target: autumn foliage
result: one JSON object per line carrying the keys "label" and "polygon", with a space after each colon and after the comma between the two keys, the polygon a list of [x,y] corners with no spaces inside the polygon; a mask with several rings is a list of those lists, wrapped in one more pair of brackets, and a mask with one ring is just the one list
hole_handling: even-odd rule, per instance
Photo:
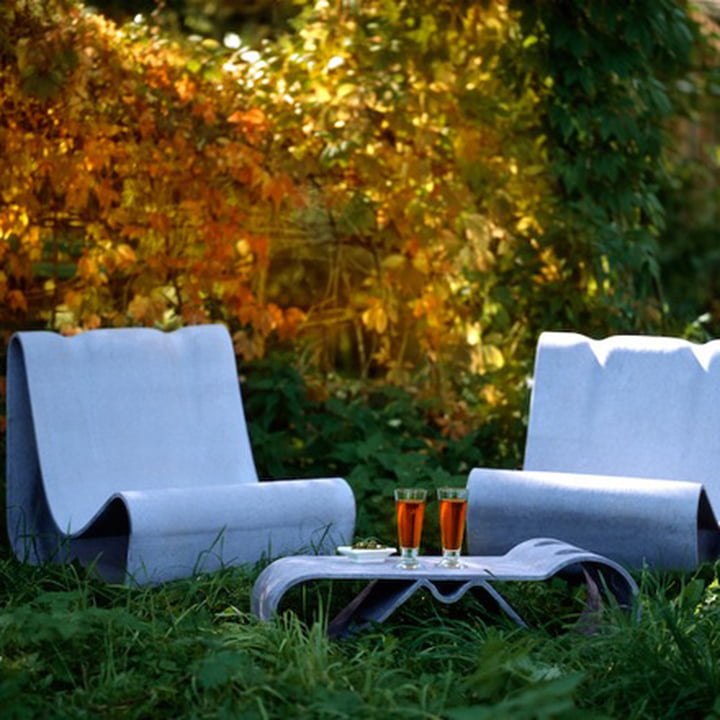
{"label": "autumn foliage", "polygon": [[[552,4],[430,1],[306,2],[292,33],[252,48],[227,51],[215,42],[171,38],[150,24],[116,26],[71,0],[12,0],[0,8],[0,322],[5,328],[52,327],[70,334],[86,328],[140,324],[164,327],[221,320],[232,328],[240,357],[261,357],[269,346],[291,339],[304,365],[417,384],[454,400],[462,416],[464,387],[490,405],[500,405],[521,381],[539,330],[570,326],[590,333],[641,328],[657,319],[657,302],[643,291],[662,219],[653,190],[662,147],[658,128],[672,107],[663,85],[669,71],[652,73],[663,40],[687,21],[671,0],[639,4],[657,20],[638,42],[636,6],[617,14],[573,0],[564,15],[552,18]],[[682,75],[689,39],[678,30],[676,47],[665,65]],[[605,52],[597,37],[613,40],[612,52]],[[612,193],[603,192],[620,176],[625,181]],[[512,382],[495,383],[493,377],[508,372]]]}
{"label": "autumn foliage", "polygon": [[200,48],[196,57],[160,37],[130,26],[122,30],[77,6],[39,3],[13,3],[3,10],[3,69],[0,92],[0,145],[5,162],[0,173],[0,259],[0,297],[4,324],[41,323],[69,332],[104,325],[194,323],[219,320],[252,327],[262,336],[289,332],[303,314],[268,302],[263,291],[268,264],[268,237],[251,218],[261,214],[271,218],[291,193],[292,183],[281,173],[273,174],[264,149],[270,129],[263,111],[246,104],[231,75],[225,76]]}

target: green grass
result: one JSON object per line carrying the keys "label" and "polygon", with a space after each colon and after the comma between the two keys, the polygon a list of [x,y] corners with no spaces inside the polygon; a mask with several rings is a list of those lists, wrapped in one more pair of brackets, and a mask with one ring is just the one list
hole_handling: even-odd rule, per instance
{"label": "green grass", "polygon": [[446,607],[425,596],[416,596],[386,623],[350,640],[331,641],[324,634],[328,604],[341,604],[348,589],[326,583],[292,594],[279,619],[262,624],[249,614],[250,589],[257,570],[234,569],[151,588],[130,588],[105,584],[77,567],[32,567],[18,563],[4,548],[0,555],[0,712],[2,719],[21,718],[488,718],[720,718],[720,667],[720,588],[714,567],[705,567],[693,577],[641,575],[643,610],[637,621],[617,611],[608,611],[590,636],[557,620],[543,627],[540,615],[564,615],[579,598],[562,583],[508,586],[509,597],[522,609],[539,608],[532,630],[517,629],[470,598]]}

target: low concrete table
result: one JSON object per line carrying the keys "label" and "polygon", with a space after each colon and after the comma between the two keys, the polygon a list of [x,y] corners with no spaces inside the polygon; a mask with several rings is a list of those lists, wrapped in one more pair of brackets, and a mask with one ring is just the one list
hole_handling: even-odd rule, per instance
{"label": "low concrete table", "polygon": [[440,602],[451,603],[460,599],[468,590],[477,588],[487,593],[510,618],[520,626],[527,627],[526,623],[496,589],[493,584],[502,581],[544,581],[574,565],[581,571],[588,586],[588,603],[597,606],[600,601],[600,589],[609,591],[621,607],[631,608],[638,591],[637,585],[629,573],[619,564],[602,556],[551,538],[536,538],[519,544],[503,556],[470,556],[462,558],[465,566],[461,568],[448,568],[437,565],[441,557],[421,556],[421,567],[411,570],[397,568],[399,556],[393,556],[381,562],[362,563],[340,556],[294,556],[282,558],[270,564],[259,576],[253,587],[251,603],[252,612],[263,621],[273,617],[285,593],[295,585],[314,580],[368,580],[368,585],[329,623],[328,634],[337,637],[385,620],[418,590],[425,588]]}

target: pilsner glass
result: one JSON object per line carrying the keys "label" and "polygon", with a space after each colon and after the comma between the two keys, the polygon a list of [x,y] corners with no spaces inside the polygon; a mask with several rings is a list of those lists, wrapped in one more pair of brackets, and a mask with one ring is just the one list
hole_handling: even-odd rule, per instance
{"label": "pilsner glass", "polygon": [[468,492],[466,488],[440,488],[436,491],[439,504],[441,541],[443,556],[439,564],[446,567],[462,567],[463,565],[460,560],[460,553],[463,540],[467,508]]}
{"label": "pilsner glass", "polygon": [[398,567],[409,569],[415,568],[420,565],[418,558],[427,494],[427,490],[414,488],[408,489],[395,489],[395,495],[398,535],[401,557]]}

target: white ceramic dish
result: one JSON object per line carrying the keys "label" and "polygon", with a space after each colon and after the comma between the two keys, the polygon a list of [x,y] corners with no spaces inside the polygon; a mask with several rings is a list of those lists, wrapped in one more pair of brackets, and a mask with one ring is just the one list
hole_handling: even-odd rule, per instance
{"label": "white ceramic dish", "polygon": [[377,563],[382,562],[391,555],[396,552],[396,548],[390,547],[368,549],[354,548],[350,546],[339,546],[337,549],[338,553],[345,556],[358,563]]}

